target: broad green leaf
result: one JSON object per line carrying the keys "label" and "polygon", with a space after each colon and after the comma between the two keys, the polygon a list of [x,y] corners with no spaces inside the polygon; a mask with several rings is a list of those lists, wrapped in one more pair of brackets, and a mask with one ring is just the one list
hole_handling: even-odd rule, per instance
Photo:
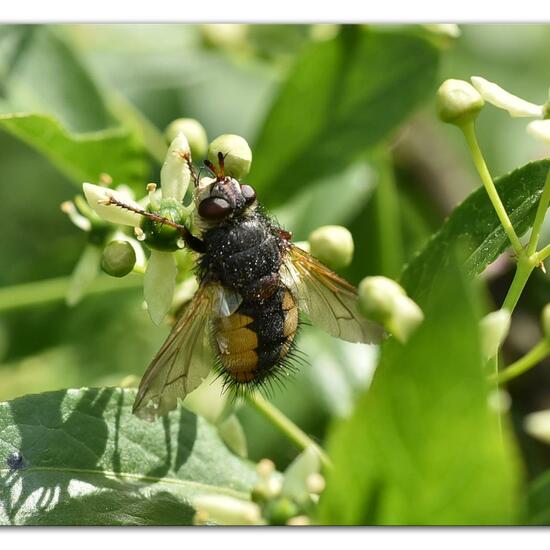
{"label": "broad green leaf", "polygon": [[534,525],[550,525],[550,471],[546,471],[532,482],[528,490],[527,497],[528,502],[527,507],[527,523]]}
{"label": "broad green leaf", "polygon": [[[418,300],[433,289],[433,282],[439,270],[444,269],[450,264],[455,245],[462,247],[465,255],[465,270],[469,277],[480,273],[491,263],[510,245],[484,188],[479,188],[454,210],[439,231],[435,233],[426,245],[405,268],[400,281],[411,296]],[[497,179],[495,183],[502,201],[518,235],[526,233],[533,223],[539,199],[550,164],[548,160],[531,163]]]}
{"label": "broad green leaf", "polygon": [[2,90],[7,104],[12,112],[36,112],[53,116],[72,132],[89,132],[101,130],[114,125],[115,121],[106,105],[97,85],[77,56],[74,49],[55,32],[46,25],[18,25],[0,27],[0,43],[10,42],[15,46],[0,56],[0,65],[3,69]]}
{"label": "broad green leaf", "polygon": [[133,186],[142,185],[147,179],[149,168],[142,146],[135,137],[122,127],[81,134],[71,133],[56,120],[45,115],[26,113],[0,115],[0,126],[34,147],[46,157],[63,173],[78,184],[84,181],[97,182],[101,173],[109,174],[115,183],[125,183]]}
{"label": "broad green leaf", "polygon": [[273,204],[279,203],[317,179],[337,172],[388,136],[433,90],[438,61],[438,51],[424,39],[403,34],[346,26],[337,38],[310,46],[298,60],[275,101],[254,148],[255,153],[250,178],[264,201]]}
{"label": "broad green leaf", "polygon": [[37,149],[68,177],[79,184],[84,180],[97,181],[101,172],[111,175],[116,183],[143,184],[148,179],[149,165],[142,143],[141,131],[133,133],[131,127],[125,128],[116,120],[93,77],[78,57],[73,47],[64,41],[61,34],[46,26],[36,25],[0,26],[0,72],[2,76],[0,126]]}
{"label": "broad green leaf", "polygon": [[[0,524],[51,525],[143,525],[190,524],[194,513],[189,498],[198,494],[224,494],[246,499],[256,478],[252,465],[232,454],[220,440],[214,427],[201,418],[181,408],[153,424],[143,421],[130,414],[136,391],[117,388],[69,390],[27,396],[0,404],[0,453],[2,482],[0,488]],[[14,452],[21,455],[21,468],[9,468],[7,460],[14,461]]]}
{"label": "broad green leaf", "polygon": [[515,495],[517,476],[515,456],[506,432],[500,433],[498,416],[490,409],[488,400],[490,388],[482,371],[476,312],[473,297],[454,266],[455,273],[443,272],[436,280],[425,308],[426,320],[405,347],[390,339],[383,347],[381,361],[369,390],[362,396],[350,420],[333,426],[327,446],[335,467],[328,473],[327,488],[321,498],[319,520],[320,524],[451,525],[503,524],[513,522],[516,516]]}

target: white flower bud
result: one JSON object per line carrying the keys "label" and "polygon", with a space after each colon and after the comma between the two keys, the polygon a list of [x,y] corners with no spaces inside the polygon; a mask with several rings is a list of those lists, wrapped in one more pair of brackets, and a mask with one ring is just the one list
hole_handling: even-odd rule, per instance
{"label": "white flower bud", "polygon": [[349,230],[342,226],[330,225],[319,227],[309,235],[308,240],[310,247],[310,253],[322,262],[334,269],[340,269],[349,265],[353,259],[354,247],[353,238]]}
{"label": "white flower bud", "polygon": [[208,150],[208,159],[216,166],[218,166],[218,153],[221,152],[224,156],[225,175],[232,177],[239,180],[246,176],[249,173],[252,160],[252,152],[246,140],[240,136],[231,134],[225,134],[218,137],[210,143]]}
{"label": "white flower bud", "polygon": [[527,415],[524,420],[524,428],[527,433],[533,437],[545,443],[550,444],[550,410],[545,410],[536,412]]}
{"label": "white flower bud", "polygon": [[259,525],[263,523],[261,516],[261,511],[258,505],[252,502],[238,499],[229,496],[221,495],[201,495],[192,497],[192,504],[197,512],[197,520],[204,524],[206,520],[222,525]]}
{"label": "white flower bud", "polygon": [[407,342],[410,337],[422,322],[424,318],[423,312],[415,302],[407,296],[397,296],[394,305],[394,309],[391,317],[387,325],[388,329],[399,341],[403,343]]}
{"label": "white flower bud", "polygon": [[467,123],[475,119],[484,105],[483,98],[473,86],[466,81],[453,79],[448,79],[440,87],[436,95],[438,117],[445,122],[460,125]]}
{"label": "white flower bud", "polygon": [[151,250],[151,255],[148,262],[144,278],[144,297],[147,304],[150,317],[154,324],[160,325],[171,306],[173,298],[176,280],[177,270],[176,262],[171,252],[163,252],[155,250]]}
{"label": "white flower bud", "polygon": [[480,320],[481,341],[481,347],[484,359],[489,359],[495,356],[500,348],[509,331],[511,318],[509,311],[502,309],[490,313]]}
{"label": "white flower bud", "polygon": [[541,322],[545,338],[550,339],[550,303],[546,304],[542,311],[541,316]]}
{"label": "white flower bud", "polygon": [[546,119],[547,120],[537,120],[530,122],[527,126],[527,131],[533,136],[539,140],[546,143],[550,143],[550,120]]}
{"label": "white flower bud", "polygon": [[171,143],[161,170],[161,189],[163,198],[172,198],[181,203],[184,197],[191,180],[191,175],[188,163],[188,157],[190,154],[190,149],[188,141],[184,134],[180,133],[174,139]]}
{"label": "white flower bud", "polygon": [[501,109],[505,110],[513,117],[542,117],[543,111],[543,107],[526,101],[508,92],[496,84],[478,76],[473,76],[471,79],[472,84],[486,101]]}
{"label": "white flower bud", "polygon": [[111,197],[135,209],[142,210],[142,207],[128,195],[120,191],[117,191],[89,183],[83,183],[83,191],[87,201],[91,208],[104,220],[112,223],[131,226],[139,226],[142,220],[142,216],[138,213],[126,209],[116,205],[107,204]]}
{"label": "white flower bud", "polygon": [[180,118],[173,121],[165,130],[165,135],[168,141],[171,142],[181,133],[186,137],[190,147],[192,156],[195,160],[204,158],[207,152],[208,144],[207,135],[205,129],[197,120],[190,118]]}

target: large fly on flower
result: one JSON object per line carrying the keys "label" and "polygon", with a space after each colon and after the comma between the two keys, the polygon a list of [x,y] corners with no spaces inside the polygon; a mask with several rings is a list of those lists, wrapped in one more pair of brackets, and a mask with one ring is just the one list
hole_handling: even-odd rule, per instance
{"label": "large fly on flower", "polygon": [[178,399],[182,399],[202,383],[214,366],[227,384],[241,391],[264,384],[286,372],[294,352],[300,312],[304,312],[313,323],[331,335],[350,342],[369,343],[378,341],[383,333],[380,326],[366,319],[359,313],[357,292],[353,286],[309,254],[292,243],[290,233],[279,227],[263,211],[251,186],[227,174],[225,161],[228,151],[219,151],[216,165],[210,161],[204,161],[213,177],[199,179],[196,175],[189,155],[187,162],[194,181],[192,233],[185,225],[124,203],[113,197],[109,198],[106,204],[138,212],[151,222],[175,228],[187,247],[196,253],[199,287],[188,305],[179,315],[167,339],[152,361],[141,381],[133,410],[138,415],[149,418],[164,414],[176,407]]}

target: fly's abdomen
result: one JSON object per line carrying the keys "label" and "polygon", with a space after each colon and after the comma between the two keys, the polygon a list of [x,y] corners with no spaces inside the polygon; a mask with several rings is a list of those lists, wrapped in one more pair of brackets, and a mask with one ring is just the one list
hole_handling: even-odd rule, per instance
{"label": "fly's abdomen", "polygon": [[262,301],[245,299],[237,311],[230,316],[218,319],[215,325],[215,340],[222,367],[230,380],[238,384],[259,383],[283,363],[293,343],[298,325],[298,309],[293,297],[287,289],[281,286],[268,298]]}

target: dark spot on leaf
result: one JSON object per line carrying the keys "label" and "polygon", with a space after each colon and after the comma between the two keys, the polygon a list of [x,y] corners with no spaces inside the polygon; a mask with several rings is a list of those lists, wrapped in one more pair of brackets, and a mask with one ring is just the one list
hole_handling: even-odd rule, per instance
{"label": "dark spot on leaf", "polygon": [[6,463],[9,468],[13,470],[19,470],[25,467],[25,463],[23,455],[17,451],[9,455],[7,459],[6,458]]}

